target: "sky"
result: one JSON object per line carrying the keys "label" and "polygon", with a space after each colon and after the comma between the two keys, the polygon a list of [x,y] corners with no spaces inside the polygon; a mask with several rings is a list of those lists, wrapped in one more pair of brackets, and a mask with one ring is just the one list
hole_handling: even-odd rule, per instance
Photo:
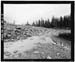
{"label": "sky", "polygon": [[68,15],[70,15],[71,11],[71,4],[4,4],[4,20],[5,20],[10,23],[13,23],[15,20],[15,24],[26,24],[27,22],[27,21],[31,24],[32,24],[34,20],[34,22],[40,19],[48,20],[47,19],[49,18],[51,22],[51,19],[54,15],[54,17],[58,17]]}

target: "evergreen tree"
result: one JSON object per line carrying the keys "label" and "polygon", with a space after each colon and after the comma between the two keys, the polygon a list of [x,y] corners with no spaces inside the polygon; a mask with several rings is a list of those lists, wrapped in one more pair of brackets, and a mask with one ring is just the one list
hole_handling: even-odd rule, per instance
{"label": "evergreen tree", "polygon": [[[41,26],[42,27],[51,28],[55,27],[56,28],[68,28],[66,27],[71,28],[71,16],[65,16],[63,17],[58,18],[52,17],[51,23],[49,19],[47,20],[43,20],[43,19],[36,21],[36,23],[33,22],[33,24],[31,24],[39,27]],[[27,24],[28,24],[28,23],[27,22]]]}
{"label": "evergreen tree", "polygon": [[27,21],[26,25],[30,25],[28,21]]}
{"label": "evergreen tree", "polygon": [[33,21],[32,26],[35,26],[35,23]]}

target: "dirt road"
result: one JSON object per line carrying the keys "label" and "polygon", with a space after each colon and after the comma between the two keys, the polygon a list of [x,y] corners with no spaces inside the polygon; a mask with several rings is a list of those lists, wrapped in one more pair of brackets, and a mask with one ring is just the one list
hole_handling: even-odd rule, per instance
{"label": "dirt road", "polygon": [[53,59],[57,58],[55,59],[60,58],[58,59],[70,58],[70,49],[67,47],[63,47],[63,45],[59,45],[55,42],[53,41],[51,37],[54,35],[55,35],[57,34],[50,33],[46,33],[46,34],[39,36],[33,36],[23,40],[20,40],[12,42],[11,41],[9,42],[5,42],[4,45],[4,58],[7,59],[16,59],[14,58],[20,59],[18,58],[23,59],[45,59],[43,58],[49,59]]}

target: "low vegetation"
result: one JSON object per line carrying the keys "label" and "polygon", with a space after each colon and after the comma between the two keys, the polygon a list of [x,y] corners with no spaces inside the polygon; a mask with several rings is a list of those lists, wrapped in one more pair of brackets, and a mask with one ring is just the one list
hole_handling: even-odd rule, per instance
{"label": "low vegetation", "polygon": [[71,41],[72,39],[71,33],[62,33],[61,35],[60,33],[58,37]]}

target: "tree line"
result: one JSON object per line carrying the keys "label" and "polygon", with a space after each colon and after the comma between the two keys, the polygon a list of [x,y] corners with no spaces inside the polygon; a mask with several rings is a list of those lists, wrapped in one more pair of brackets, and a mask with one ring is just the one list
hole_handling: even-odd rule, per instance
{"label": "tree line", "polygon": [[[71,21],[71,15],[66,16],[62,17],[62,16],[58,18],[54,17],[53,16],[51,20],[49,19],[46,20],[42,19],[40,21],[40,19],[35,22],[34,21],[31,25],[34,26],[40,27],[53,28],[67,28],[71,29],[71,23],[72,19]],[[27,21],[26,25],[30,25],[28,22]],[[4,25],[6,21],[4,19]],[[16,24],[14,23],[13,23],[14,25]]]}
{"label": "tree line", "polygon": [[[71,26],[71,16],[66,16],[58,18],[52,17],[51,22],[48,18],[47,20],[42,19],[32,23],[32,26],[42,27],[51,28],[69,28],[70,30]],[[26,25],[29,25],[28,21]]]}

